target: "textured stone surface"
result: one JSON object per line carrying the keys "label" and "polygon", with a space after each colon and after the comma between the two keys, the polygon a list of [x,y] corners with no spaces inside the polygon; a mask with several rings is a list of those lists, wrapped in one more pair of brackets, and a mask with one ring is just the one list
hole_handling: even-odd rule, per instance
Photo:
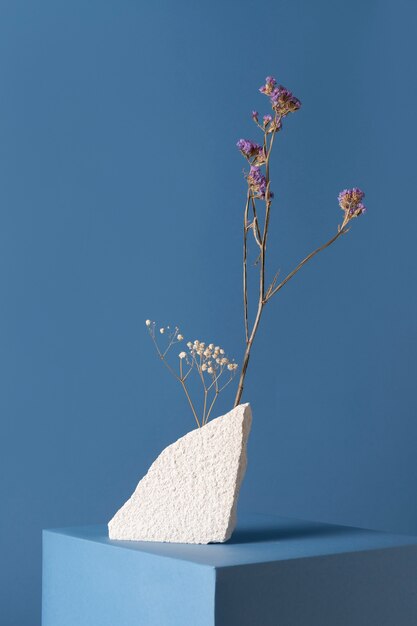
{"label": "textured stone surface", "polygon": [[226,414],[211,421],[200,429],[195,429],[163,450],[139,484],[131,497],[114,516],[108,525],[110,539],[190,543],[223,542],[230,538],[236,524],[236,512],[239,490],[245,472],[247,461],[246,448],[252,418],[249,404],[242,404]]}

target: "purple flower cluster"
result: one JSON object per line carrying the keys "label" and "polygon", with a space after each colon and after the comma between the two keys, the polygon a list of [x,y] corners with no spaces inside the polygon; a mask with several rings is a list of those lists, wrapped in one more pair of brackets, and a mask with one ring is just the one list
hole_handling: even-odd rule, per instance
{"label": "purple flower cluster", "polygon": [[300,100],[293,95],[290,91],[281,85],[277,85],[276,79],[270,76],[268,76],[265,81],[265,85],[260,87],[260,92],[270,97],[272,107],[280,117],[285,117],[288,113],[293,112],[299,109],[301,105]]}
{"label": "purple flower cluster", "polygon": [[366,208],[362,202],[365,195],[361,189],[357,188],[350,189],[346,189],[340,192],[338,196],[338,199],[340,207],[345,213],[349,219],[353,217],[356,217],[366,212]]}
{"label": "purple flower cluster", "polygon": [[277,132],[281,130],[282,126],[282,124],[280,116],[276,115],[274,118],[270,115],[265,115],[263,118],[263,128],[269,133],[276,131]]}
{"label": "purple flower cluster", "polygon": [[274,90],[276,86],[276,79],[271,76],[267,76],[265,80],[265,85],[261,86],[259,90],[262,93],[266,95],[271,95]]}
{"label": "purple flower cluster", "polygon": [[[269,97],[272,105],[273,114],[263,115],[262,127],[259,122],[259,113],[255,110],[252,111],[252,118],[257,125],[265,132],[264,147],[247,139],[241,139],[236,143],[237,147],[250,164],[250,170],[246,177],[250,189],[255,197],[265,200],[267,191],[267,179],[260,166],[264,165],[267,161],[267,156],[265,147],[269,145],[265,136],[270,133],[274,133],[280,130],[282,125],[282,118],[301,107],[301,103],[292,93],[281,85],[278,85],[276,79],[269,75],[265,80],[265,84],[260,88],[260,92]],[[273,197],[272,193],[268,191],[268,200]]]}
{"label": "purple flower cluster", "polygon": [[[251,166],[249,173],[247,176],[247,180],[253,192],[256,193],[259,198],[265,199],[267,184],[266,177],[262,172],[259,166]],[[270,192],[268,197],[273,198],[273,194],[274,193]]]}
{"label": "purple flower cluster", "polygon": [[280,117],[284,117],[289,113],[294,112],[300,108],[301,104],[300,100],[293,95],[290,91],[282,86],[277,87],[271,95],[271,101],[273,109],[278,113]]}
{"label": "purple flower cluster", "polygon": [[249,140],[245,139],[241,139],[236,143],[237,147],[242,153],[245,157],[249,158],[254,157],[259,155],[263,150],[261,146]]}

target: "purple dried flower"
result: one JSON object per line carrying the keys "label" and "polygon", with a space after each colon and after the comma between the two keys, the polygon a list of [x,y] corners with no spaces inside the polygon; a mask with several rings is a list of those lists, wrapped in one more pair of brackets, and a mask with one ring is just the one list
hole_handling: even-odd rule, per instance
{"label": "purple dried flower", "polygon": [[264,195],[266,190],[266,179],[259,166],[251,166],[247,179],[253,189],[260,194]]}
{"label": "purple dried flower", "polygon": [[263,116],[263,124],[265,128],[272,120],[272,116],[270,115],[267,115]]}
{"label": "purple dried flower", "polygon": [[252,110],[252,119],[256,122],[258,122],[258,116],[259,116],[258,112],[254,110],[253,112]]}
{"label": "purple dried flower", "polygon": [[286,116],[288,113],[293,112],[299,109],[301,105],[300,100],[293,95],[290,91],[281,85],[274,88],[270,96],[271,103],[273,108],[281,118],[282,117]]}
{"label": "purple dried flower", "polygon": [[346,189],[340,192],[338,196],[338,199],[340,207],[345,213],[348,218],[356,217],[366,212],[366,208],[362,202],[365,195],[361,189],[357,188],[353,188],[351,189]]}
{"label": "purple dried flower", "polygon": [[237,147],[242,153],[245,157],[250,158],[259,155],[263,150],[261,146],[249,140],[244,139],[240,139],[237,143]]}
{"label": "purple dried flower", "polygon": [[259,90],[262,93],[266,95],[270,95],[274,89],[276,84],[276,79],[271,76],[267,76],[265,80],[265,85],[261,86]]}
{"label": "purple dried flower", "polygon": [[253,159],[252,164],[258,166],[264,164],[266,161],[266,154],[265,150],[261,147],[259,147],[259,149],[256,155],[254,161]]}
{"label": "purple dried flower", "polygon": [[273,121],[268,128],[268,133],[275,131],[277,132],[281,130],[282,126],[281,116],[277,116]]}
{"label": "purple dried flower", "polygon": [[[258,166],[251,166],[249,173],[247,176],[247,180],[252,190],[257,194],[259,198],[264,199],[265,197],[267,185],[266,177]],[[273,193],[270,192],[268,197],[273,198]]]}

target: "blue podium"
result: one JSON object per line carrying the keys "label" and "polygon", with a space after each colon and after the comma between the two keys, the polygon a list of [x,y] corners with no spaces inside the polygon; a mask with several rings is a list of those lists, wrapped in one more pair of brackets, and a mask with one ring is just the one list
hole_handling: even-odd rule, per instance
{"label": "blue podium", "polygon": [[250,515],[241,517],[234,535],[228,543],[203,546],[195,545],[109,541],[106,525],[43,531],[43,626],[417,626],[417,537],[413,537],[291,519]]}

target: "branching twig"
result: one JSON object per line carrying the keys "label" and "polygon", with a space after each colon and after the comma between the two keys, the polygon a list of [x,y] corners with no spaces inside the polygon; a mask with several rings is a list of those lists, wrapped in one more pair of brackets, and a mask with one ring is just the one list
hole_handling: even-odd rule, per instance
{"label": "branching twig", "polygon": [[337,233],[331,239],[321,246],[316,249],[312,252],[306,257],[288,274],[284,280],[280,282],[277,286],[270,291],[265,300],[265,303],[284,286],[301,268],[317,254],[327,248],[337,240],[341,235],[346,234],[347,230],[344,228],[340,228]]}
{"label": "branching twig", "polygon": [[[234,361],[230,361],[225,355],[225,351],[220,347],[213,344],[206,344],[197,340],[187,343],[188,352],[182,351],[178,354],[179,362],[179,375],[170,365],[166,357],[170,349],[176,344],[183,341],[183,337],[179,332],[178,326],[171,334],[166,333],[169,327],[159,329],[162,336],[168,334],[168,342],[165,350],[161,350],[155,335],[156,323],[146,319],[146,325],[159,357],[170,373],[181,385],[191,409],[198,427],[204,426],[208,421],[216,401],[220,393],[231,381],[234,377],[238,366]],[[193,370],[200,379],[203,389],[202,417],[200,419],[186,382]],[[230,375],[225,384],[220,387],[218,382],[227,370]],[[188,368],[183,368],[185,362]]]}
{"label": "branching twig", "polygon": [[[347,225],[353,217],[357,217],[366,210],[361,201],[364,195],[360,189],[344,190],[339,196],[339,204],[344,212],[344,219],[336,234],[331,239],[308,255],[277,285],[279,272],[276,273],[269,287],[265,290],[267,246],[272,198],[270,175],[270,159],[276,133],[281,130],[282,120],[287,114],[300,108],[301,103],[285,88],[277,85],[274,77],[267,77],[265,85],[259,91],[270,97],[274,116],[266,116],[262,127],[258,121],[258,113],[254,112],[253,117],[256,124],[263,132],[263,141],[262,148],[247,140],[239,140],[238,147],[251,167],[247,175],[248,191],[244,215],[244,261],[243,274],[245,333],[246,345],[235,400],[235,407],[240,403],[252,347],[266,303],[307,263],[317,254],[328,247],[348,231]],[[249,225],[253,232],[255,241],[261,250],[255,264],[259,264],[259,287],[256,312],[252,326],[250,328],[248,310],[248,283],[247,268],[248,242],[247,238],[248,220],[248,200],[250,196],[254,221]],[[265,212],[262,229],[260,228],[256,200],[263,200],[265,204]],[[265,168],[265,176],[259,171],[262,164]]]}

